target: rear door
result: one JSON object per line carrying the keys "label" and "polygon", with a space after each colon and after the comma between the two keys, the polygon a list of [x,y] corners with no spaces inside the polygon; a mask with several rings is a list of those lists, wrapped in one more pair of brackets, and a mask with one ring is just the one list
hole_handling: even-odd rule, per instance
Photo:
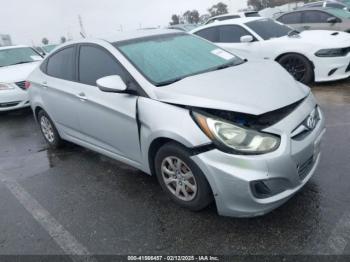
{"label": "rear door", "polygon": [[304,30],[336,30],[336,26],[335,28],[336,23],[329,23],[327,20],[332,17],[331,15],[323,11],[315,10],[304,10],[303,13],[302,17],[303,27]]}
{"label": "rear door", "polygon": [[79,100],[77,97],[78,91],[76,87],[76,64],[75,60],[76,50],[76,46],[72,45],[59,50],[49,57],[43,64],[45,73],[46,73],[40,84],[42,88],[42,97],[45,109],[60,130],[66,133],[66,135],[73,136],[77,136],[79,128],[77,111],[77,107]]}
{"label": "rear door", "polygon": [[102,77],[112,75],[119,75],[129,87],[137,84],[111,53],[101,46],[93,44],[83,44],[79,46],[78,55],[78,87],[81,98],[79,109],[78,111],[81,130],[81,140],[86,143],[94,147],[117,156],[139,163],[141,158],[138,131],[138,127],[136,119],[137,95],[112,93],[101,92],[96,85],[96,81]]}

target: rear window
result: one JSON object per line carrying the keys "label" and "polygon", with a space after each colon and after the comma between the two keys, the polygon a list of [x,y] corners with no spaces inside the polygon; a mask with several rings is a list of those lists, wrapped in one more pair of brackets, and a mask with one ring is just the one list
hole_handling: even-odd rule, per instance
{"label": "rear window", "polygon": [[53,77],[62,79],[67,80],[74,81],[75,77],[75,47],[69,47],[61,50],[55,53],[48,59],[46,73],[51,76]]}

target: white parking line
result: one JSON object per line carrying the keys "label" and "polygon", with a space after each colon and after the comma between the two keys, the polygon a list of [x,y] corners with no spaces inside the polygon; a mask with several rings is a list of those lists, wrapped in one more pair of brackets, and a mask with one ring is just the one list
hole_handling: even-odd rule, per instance
{"label": "white parking line", "polygon": [[58,245],[65,253],[65,254],[70,255],[73,261],[96,261],[91,255],[87,248],[77,241],[72,234],[65,229],[58,221],[31,196],[20,184],[15,181],[6,180],[0,172],[0,180],[10,191],[22,205],[33,217],[47,232]]}
{"label": "white parking line", "polygon": [[334,229],[333,230],[329,238],[328,239],[328,244],[333,254],[339,255],[343,254],[346,247],[350,240],[350,212],[346,212],[341,218]]}

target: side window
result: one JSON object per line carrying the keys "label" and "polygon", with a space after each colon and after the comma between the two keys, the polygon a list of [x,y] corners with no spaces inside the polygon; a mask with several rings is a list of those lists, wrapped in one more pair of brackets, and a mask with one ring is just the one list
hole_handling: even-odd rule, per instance
{"label": "side window", "polygon": [[84,46],[84,45],[80,47],[79,56],[79,69],[78,78],[79,82],[87,85],[96,86],[96,81],[100,78],[111,75],[120,75],[123,80],[126,81],[126,75],[124,69],[116,61],[114,57],[106,51],[101,48],[90,46]]}
{"label": "side window", "polygon": [[327,23],[327,19],[331,17],[330,15],[324,12],[320,11],[305,11],[303,14],[303,23]]}
{"label": "side window", "polygon": [[240,41],[241,37],[247,35],[251,35],[248,31],[243,28],[244,27],[233,25],[226,25],[222,26],[219,26],[219,43],[240,43]]}
{"label": "side window", "polygon": [[278,19],[277,20],[285,24],[297,24],[301,23],[301,12],[294,12],[296,13],[292,13],[286,14],[282,16]]}
{"label": "side window", "polygon": [[327,3],[326,6],[329,7],[335,8],[338,9],[343,9],[347,7],[345,6],[344,6],[338,3]]}
{"label": "side window", "polygon": [[213,27],[205,29],[204,29],[197,32],[195,34],[199,36],[212,42],[218,42],[219,38],[219,32],[217,27]]}
{"label": "side window", "polygon": [[75,47],[69,47],[62,50],[61,50],[54,54],[48,59],[46,73],[51,76],[54,77],[66,80],[73,81],[75,80]]}

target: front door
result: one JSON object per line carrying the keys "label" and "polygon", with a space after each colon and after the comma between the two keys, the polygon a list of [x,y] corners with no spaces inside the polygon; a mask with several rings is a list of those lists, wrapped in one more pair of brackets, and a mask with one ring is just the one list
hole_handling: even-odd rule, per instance
{"label": "front door", "polygon": [[108,93],[100,91],[96,85],[96,81],[102,77],[112,75],[119,75],[125,82],[129,81],[127,72],[123,69],[114,56],[102,47],[95,45],[81,45],[79,48],[79,55],[78,64],[79,62],[78,77],[80,96],[79,121],[81,129],[81,139],[92,146],[116,155],[119,157],[139,163],[141,158],[137,121],[136,120],[137,96],[128,94]]}

